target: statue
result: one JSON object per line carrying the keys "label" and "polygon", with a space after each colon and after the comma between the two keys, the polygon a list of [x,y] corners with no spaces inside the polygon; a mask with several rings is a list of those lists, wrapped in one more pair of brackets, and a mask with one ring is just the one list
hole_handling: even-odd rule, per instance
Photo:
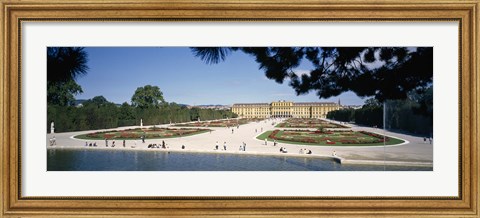
{"label": "statue", "polygon": [[143,127],[143,120],[141,118],[140,126]]}
{"label": "statue", "polygon": [[55,133],[54,132],[54,123],[52,120],[51,125],[51,134]]}

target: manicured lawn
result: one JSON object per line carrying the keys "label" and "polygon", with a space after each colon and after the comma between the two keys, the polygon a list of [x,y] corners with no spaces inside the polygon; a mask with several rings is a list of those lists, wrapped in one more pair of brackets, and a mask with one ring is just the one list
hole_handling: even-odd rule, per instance
{"label": "manicured lawn", "polygon": [[224,120],[204,121],[187,123],[177,124],[173,126],[180,127],[229,127],[246,124],[248,123],[263,120],[261,119],[257,119],[243,118],[241,119],[234,119]]}
{"label": "manicured lawn", "polygon": [[158,128],[145,128],[143,129],[139,128],[131,129],[115,131],[109,131],[97,132],[75,136],[75,138],[81,139],[100,140],[107,139],[130,140],[139,140],[143,135],[147,139],[170,138],[180,137],[187,136],[204,133],[212,131],[208,129],[194,129],[186,128],[180,129]]}
{"label": "manicured lawn", "polygon": [[280,128],[315,128],[319,129],[326,128],[349,128],[349,127],[333,123],[318,119],[312,118],[291,118],[283,122],[276,125],[275,127]]}
{"label": "manicured lawn", "polygon": [[[383,140],[383,136],[375,133],[362,131],[339,131],[335,132],[324,131],[326,132],[318,131],[290,131],[275,130],[264,132],[256,138],[262,140],[266,138],[270,141],[277,140],[278,142],[292,144],[327,146],[380,146],[384,145]],[[403,143],[404,141],[396,138],[386,137],[386,145],[391,145]]]}

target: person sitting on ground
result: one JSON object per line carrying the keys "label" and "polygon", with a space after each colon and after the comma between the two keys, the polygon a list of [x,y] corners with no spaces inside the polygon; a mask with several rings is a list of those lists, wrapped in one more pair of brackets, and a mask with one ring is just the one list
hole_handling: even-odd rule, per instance
{"label": "person sitting on ground", "polygon": [[89,143],[89,146],[92,147],[92,143]]}
{"label": "person sitting on ground", "polygon": [[312,151],[310,150],[308,150],[307,154],[312,154]]}
{"label": "person sitting on ground", "polygon": [[332,156],[337,156],[336,151],[333,151]]}
{"label": "person sitting on ground", "polygon": [[96,141],[95,143],[94,141],[93,147],[97,147]]}
{"label": "person sitting on ground", "polygon": [[184,149],[185,149],[185,146],[183,144],[181,148]]}
{"label": "person sitting on ground", "polygon": [[299,154],[304,154],[304,150],[302,149],[300,149],[299,152]]}
{"label": "person sitting on ground", "polygon": [[152,148],[152,144],[150,144],[146,147],[148,148]]}

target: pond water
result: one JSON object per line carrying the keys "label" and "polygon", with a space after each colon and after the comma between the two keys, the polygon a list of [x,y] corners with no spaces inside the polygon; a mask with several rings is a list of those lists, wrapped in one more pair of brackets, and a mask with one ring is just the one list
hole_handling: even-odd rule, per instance
{"label": "pond water", "polygon": [[[343,165],[330,159],[310,158],[267,156],[254,155],[218,154],[193,153],[183,152],[149,151],[117,150],[99,150],[65,149],[48,149],[47,154],[47,170],[50,171],[383,171],[385,166],[371,165]],[[391,171],[431,171],[433,167],[386,166],[384,170]]]}

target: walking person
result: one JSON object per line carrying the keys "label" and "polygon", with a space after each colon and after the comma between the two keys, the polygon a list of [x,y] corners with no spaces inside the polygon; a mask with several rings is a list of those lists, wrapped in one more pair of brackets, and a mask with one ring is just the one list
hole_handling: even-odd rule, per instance
{"label": "walking person", "polygon": [[126,147],[126,142],[127,141],[123,140],[123,147]]}
{"label": "walking person", "polygon": [[105,144],[107,148],[108,146],[108,140],[109,139],[105,138]]}
{"label": "walking person", "polygon": [[227,146],[225,141],[223,146],[224,148],[224,150],[227,150]]}
{"label": "walking person", "polygon": [[112,143],[112,147],[115,147],[115,140],[113,140]]}
{"label": "walking person", "polygon": [[215,150],[218,150],[219,147],[218,142],[217,140],[215,147]]}
{"label": "walking person", "polygon": [[264,141],[265,145],[267,145],[267,138],[265,138]]}

